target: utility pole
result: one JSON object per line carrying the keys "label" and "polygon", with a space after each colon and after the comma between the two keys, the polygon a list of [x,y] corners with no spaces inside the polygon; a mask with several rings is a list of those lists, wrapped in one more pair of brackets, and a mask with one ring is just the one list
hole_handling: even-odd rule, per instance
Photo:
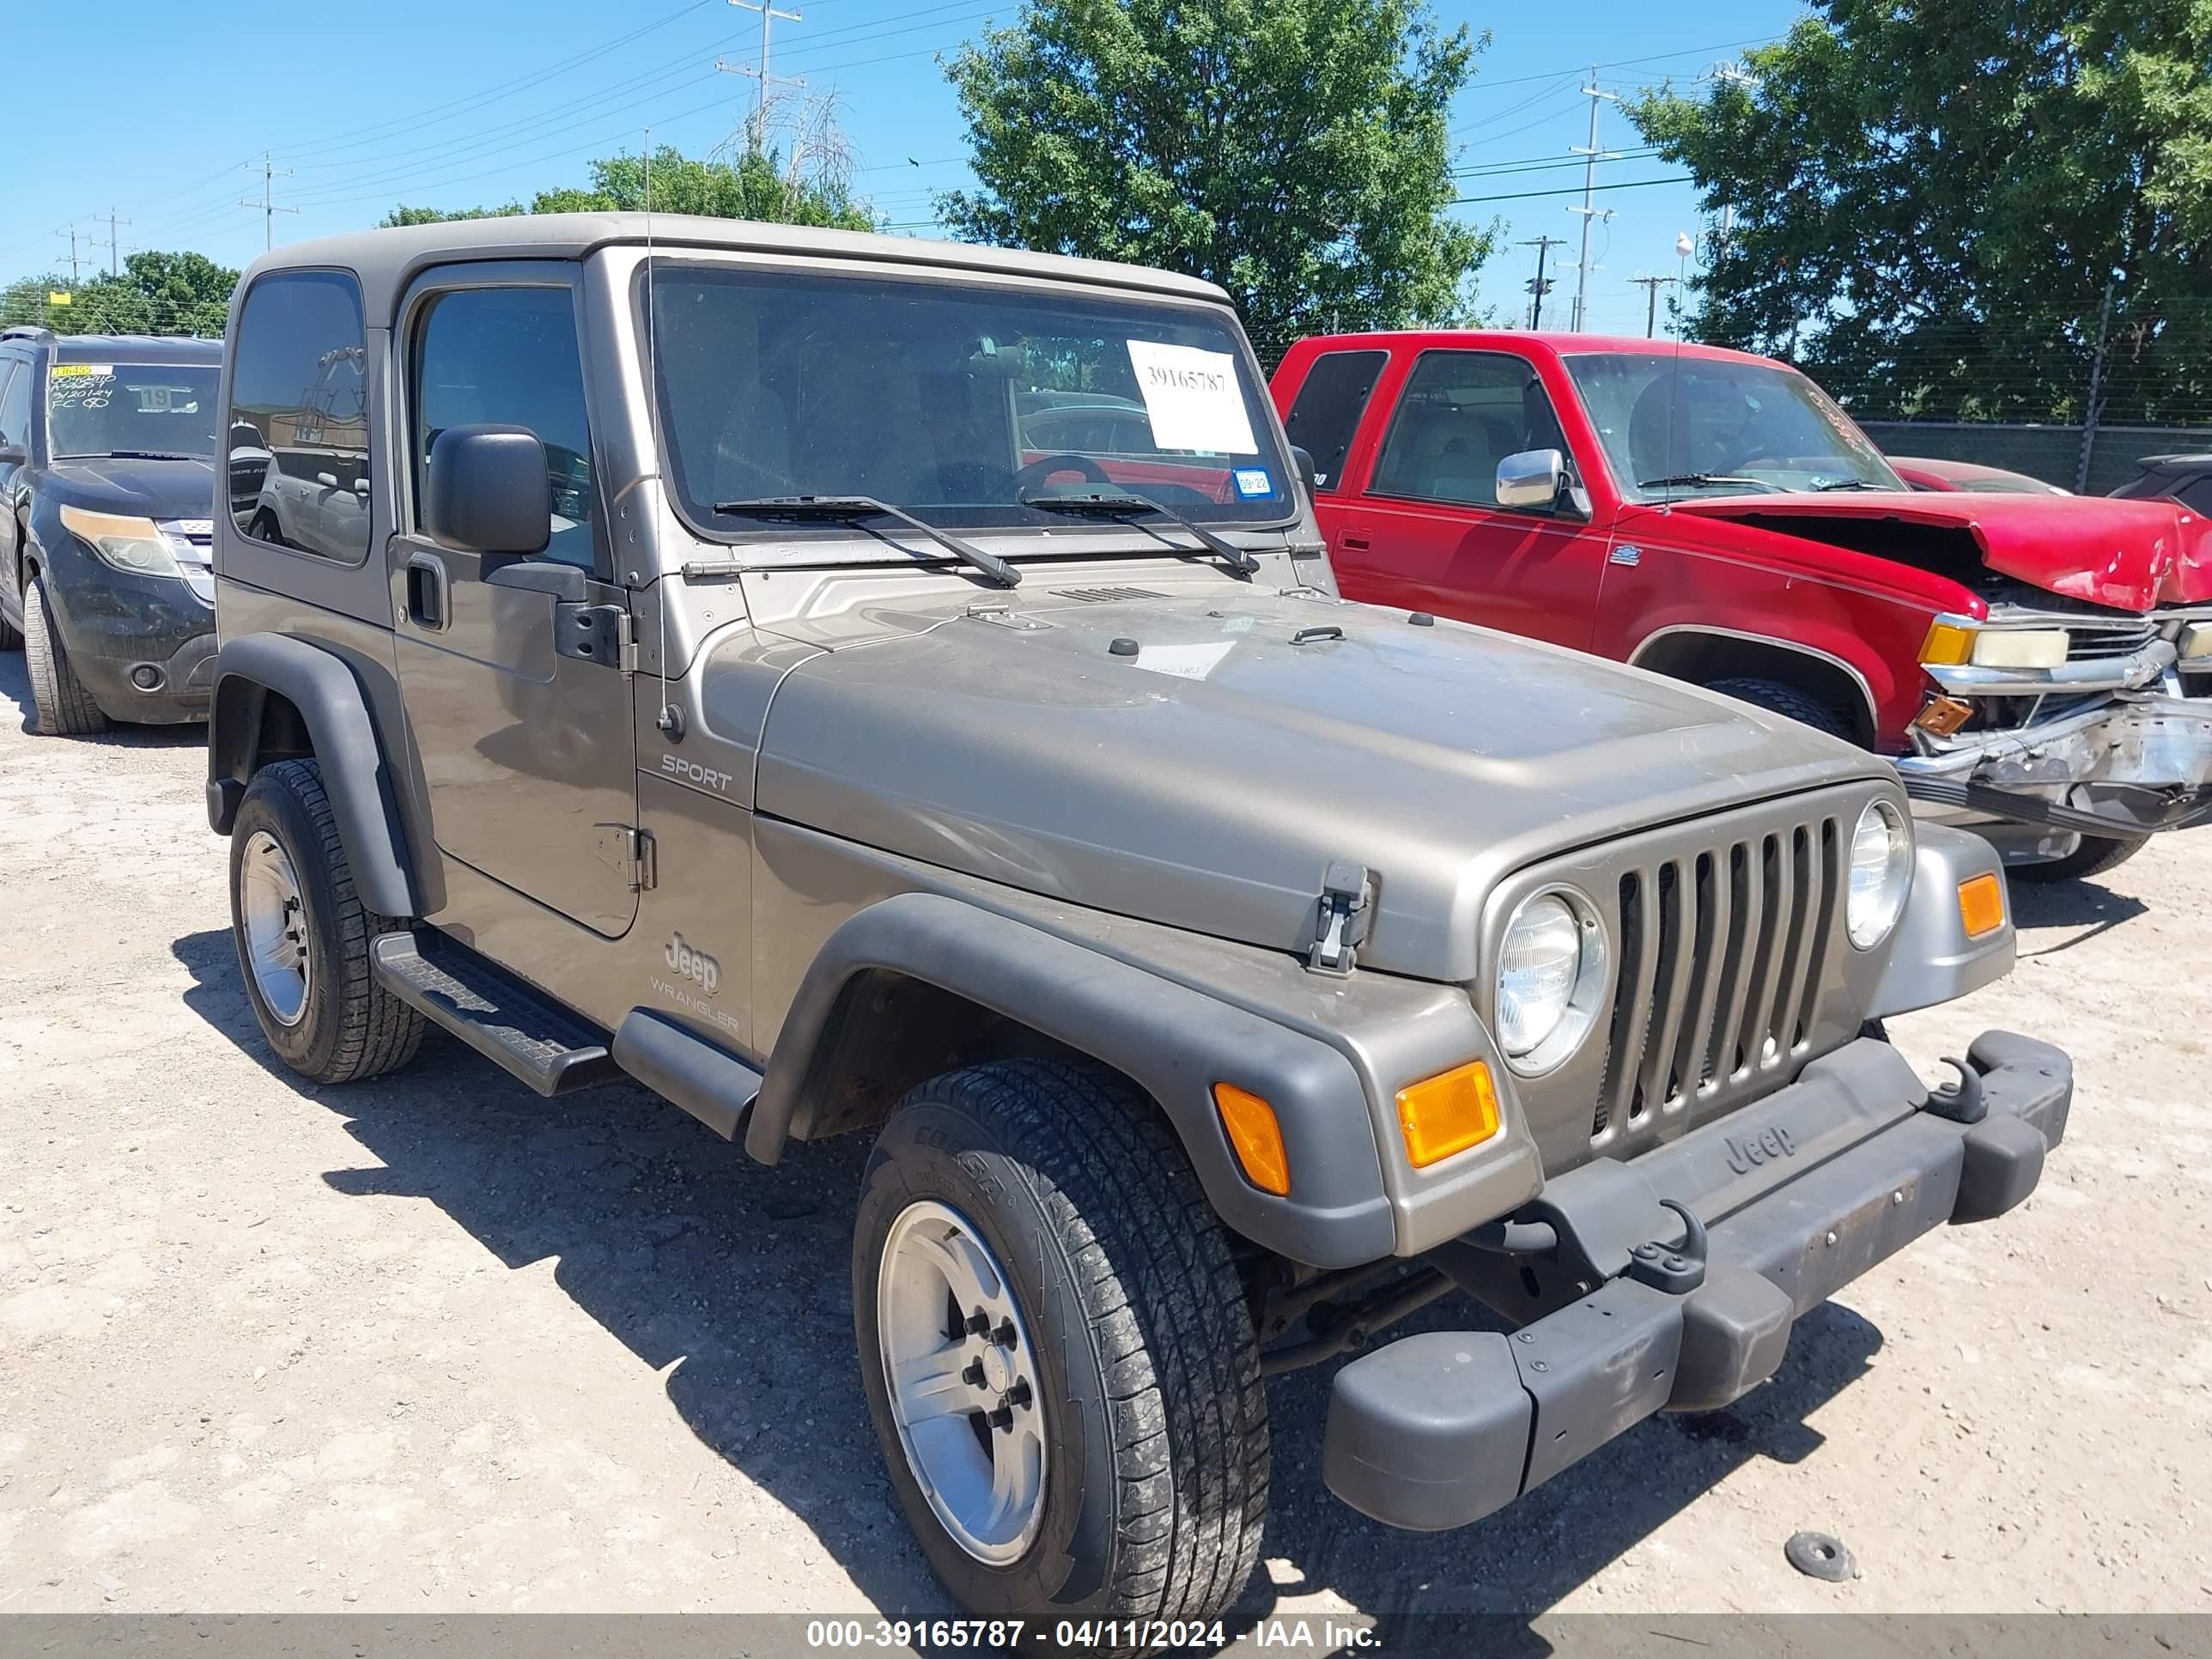
{"label": "utility pole", "polygon": [[2122,273],[2116,266],[2110,272],[2104,289],[2096,345],[2092,364],[2087,404],[2084,412],[2083,434],[2077,459],[2075,493],[2086,495],[2100,419],[2103,375],[2109,338],[2109,329],[2115,289]]}
{"label": "utility pole", "polygon": [[[110,230],[111,276],[120,275],[116,231],[119,224],[133,222],[126,219],[118,219],[112,207],[110,212],[106,217]],[[74,269],[74,237],[72,237],[72,261]],[[99,222],[100,215],[94,216],[94,222]]]}
{"label": "utility pole", "polygon": [[1546,259],[1550,246],[1565,245],[1565,240],[1545,234],[1522,241],[1520,245],[1537,248],[1537,260],[1535,275],[1527,286],[1533,297],[1528,326],[1533,331],[1540,327],[1543,300],[1552,284],[1546,276]]}
{"label": "utility pole", "polygon": [[[1618,102],[1617,95],[1603,91],[1598,84],[1598,66],[1592,65],[1589,84],[1580,89],[1590,100],[1588,145],[1571,148],[1571,153],[1583,155],[1586,158],[1583,201],[1580,206],[1568,209],[1580,214],[1583,219],[1576,299],[1572,328],[1578,332],[1587,329],[1587,307],[1591,225],[1601,212],[1594,205],[1595,167],[1600,160],[1619,158],[1601,150],[1598,143],[1600,107],[1604,101]],[[1605,210],[1604,216],[1610,216],[1610,210]]]}
{"label": "utility pole", "polygon": [[1632,284],[1644,286],[1647,289],[1647,338],[1654,337],[1656,333],[1656,291],[1659,287],[1675,285],[1679,278],[1662,276],[1642,276],[1630,278]]}
{"label": "utility pole", "polygon": [[73,288],[81,279],[80,259],[77,228],[73,223],[64,230],[54,232],[58,236],[66,234],[70,242],[69,261]]}
{"label": "utility pole", "polygon": [[264,183],[263,195],[258,202],[247,198],[240,198],[240,205],[261,209],[264,216],[264,252],[273,247],[273,216],[276,212],[299,213],[299,207],[276,207],[271,199],[274,176],[290,176],[292,168],[276,168],[271,164],[269,153],[265,153],[257,170],[252,163],[246,164],[249,169],[261,172]]}
{"label": "utility pole", "polygon": [[772,22],[778,20],[794,21],[804,21],[801,11],[780,9],[769,0],[728,0],[730,3],[741,9],[758,12],[762,18],[757,66],[732,64],[718,57],[715,66],[719,71],[754,77],[757,83],[755,106],[751,124],[751,148],[766,150],[771,87],[778,84],[803,88],[804,78],[775,76],[769,72]]}

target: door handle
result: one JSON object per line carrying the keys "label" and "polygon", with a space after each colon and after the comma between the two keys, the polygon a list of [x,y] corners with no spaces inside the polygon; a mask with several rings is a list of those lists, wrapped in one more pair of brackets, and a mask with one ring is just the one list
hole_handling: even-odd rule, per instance
{"label": "door handle", "polygon": [[1346,533],[1340,537],[1340,544],[1346,549],[1354,550],[1368,550],[1371,545],[1368,536]]}
{"label": "door handle", "polygon": [[409,558],[406,574],[407,607],[410,618],[419,626],[429,631],[443,631],[450,625],[448,573],[442,561],[430,553],[416,552]]}

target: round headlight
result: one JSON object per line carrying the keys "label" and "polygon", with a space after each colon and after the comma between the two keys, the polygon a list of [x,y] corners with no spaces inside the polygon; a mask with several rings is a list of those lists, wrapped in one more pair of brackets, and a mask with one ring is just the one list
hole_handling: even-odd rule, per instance
{"label": "round headlight", "polygon": [[1846,927],[1852,944],[1861,949],[1872,949],[1888,935],[1902,912],[1910,889],[1911,872],[1911,841],[1900,812],[1887,800],[1875,800],[1867,805],[1857,822],[1850,848]]}
{"label": "round headlight", "polygon": [[1495,1000],[1497,1036],[1509,1057],[1517,1060],[1560,1056],[1579,1041],[1595,1009],[1596,982],[1603,969],[1603,934],[1595,919],[1557,890],[1533,896],[1518,907],[1506,927],[1499,949]]}

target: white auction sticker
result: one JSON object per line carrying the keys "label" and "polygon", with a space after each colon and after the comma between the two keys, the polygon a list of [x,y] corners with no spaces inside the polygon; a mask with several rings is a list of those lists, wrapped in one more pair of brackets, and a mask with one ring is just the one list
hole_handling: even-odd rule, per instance
{"label": "white auction sticker", "polygon": [[1158,447],[1242,455],[1257,453],[1234,357],[1231,354],[1132,339],[1127,344]]}

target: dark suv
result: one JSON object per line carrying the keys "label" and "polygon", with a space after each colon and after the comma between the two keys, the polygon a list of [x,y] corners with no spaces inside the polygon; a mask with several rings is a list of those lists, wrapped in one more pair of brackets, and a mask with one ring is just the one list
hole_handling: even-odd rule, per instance
{"label": "dark suv", "polygon": [[25,647],[39,731],[82,735],[103,730],[110,720],[169,723],[206,717],[216,645],[210,556],[220,341],[120,336],[58,336],[42,328],[15,327],[0,333],[0,647]]}

